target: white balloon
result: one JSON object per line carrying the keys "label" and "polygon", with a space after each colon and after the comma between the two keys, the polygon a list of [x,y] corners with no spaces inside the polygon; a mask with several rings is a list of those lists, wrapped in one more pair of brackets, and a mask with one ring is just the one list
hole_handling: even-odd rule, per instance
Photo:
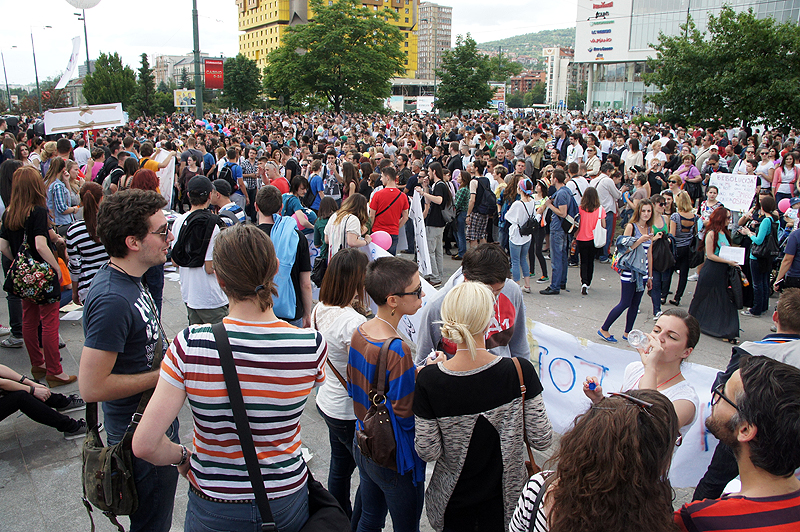
{"label": "white balloon", "polygon": [[99,4],[100,0],[66,0],[69,4],[76,8],[81,9],[89,9],[94,7]]}

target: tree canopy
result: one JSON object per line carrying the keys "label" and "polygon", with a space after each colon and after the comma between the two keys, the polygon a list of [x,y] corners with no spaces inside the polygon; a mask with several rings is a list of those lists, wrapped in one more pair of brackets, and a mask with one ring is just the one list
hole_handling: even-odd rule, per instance
{"label": "tree canopy", "polygon": [[800,26],[792,22],[778,23],[772,18],[758,19],[752,10],[738,13],[726,5],[718,16],[709,15],[708,34],[699,32],[691,19],[682,27],[683,33],[677,36],[659,35],[659,44],[652,45],[656,52],[656,57],[649,59],[647,64],[654,72],[644,76],[644,81],[655,86],[661,91],[649,97],[651,102],[684,116],[689,123],[699,123],[710,120],[717,120],[727,125],[743,120],[748,123],[761,122],[773,126],[788,126],[800,122],[800,101],[797,97],[797,88],[800,84]]}
{"label": "tree canopy", "polygon": [[275,97],[302,99],[321,95],[335,111],[348,110],[371,110],[380,105],[382,100],[391,94],[390,78],[405,71],[404,64],[408,57],[399,49],[403,38],[399,29],[388,22],[389,18],[396,20],[399,16],[388,8],[375,11],[362,6],[360,0],[339,0],[328,5],[320,0],[310,0],[313,17],[307,24],[288,27],[282,37],[281,46],[268,55],[269,65],[265,70],[264,86],[268,94]]}
{"label": "tree canopy", "polygon": [[83,85],[83,93],[89,105],[122,102],[123,109],[127,109],[136,95],[137,85],[135,73],[129,66],[123,65],[120,57],[117,52],[110,54],[101,53],[96,61],[92,72],[85,77]]}
{"label": "tree canopy", "polygon": [[156,114],[158,110],[155,94],[156,93],[155,80],[153,73],[148,61],[147,54],[143,53],[141,56],[141,66],[138,71],[139,72],[135,105],[138,112],[147,116],[152,116]]}
{"label": "tree canopy", "polygon": [[236,57],[227,59],[224,64],[224,76],[223,99],[226,105],[241,110],[248,110],[260,106],[261,76],[257,64],[240,52]]}
{"label": "tree canopy", "polygon": [[523,69],[523,65],[521,63],[511,60],[507,57],[499,55],[489,58],[489,65],[492,73],[491,78],[493,81],[504,82],[508,80],[508,79],[521,73]]}
{"label": "tree canopy", "polygon": [[492,71],[488,57],[478,53],[476,43],[469,33],[465,37],[458,35],[456,41],[456,47],[444,53],[441,70],[436,70],[440,80],[438,85],[436,107],[449,112],[485,108],[495,92],[488,84],[492,76]]}

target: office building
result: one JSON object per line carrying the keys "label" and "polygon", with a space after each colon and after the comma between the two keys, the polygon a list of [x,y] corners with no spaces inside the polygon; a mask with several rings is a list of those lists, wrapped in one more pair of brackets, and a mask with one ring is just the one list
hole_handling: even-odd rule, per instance
{"label": "office building", "polygon": [[[239,52],[255,62],[260,69],[267,67],[267,55],[280,45],[283,33],[287,27],[306,23],[314,16],[307,0],[235,0],[238,10],[238,28],[242,33],[239,37]],[[362,5],[377,10],[385,7],[397,13],[399,19],[387,21],[399,27],[404,39],[400,46],[405,55],[405,77],[414,77],[417,69],[417,36],[414,30],[417,23],[419,0],[362,0]]]}
{"label": "office building", "polygon": [[523,71],[518,75],[510,78],[508,82],[508,89],[509,93],[515,93],[524,94],[531,90],[536,85],[540,83],[546,83],[547,77],[547,72],[539,70],[533,71]]}
{"label": "office building", "polygon": [[586,108],[604,110],[647,111],[646,96],[656,91],[655,87],[645,85],[641,75],[647,71],[646,59],[656,55],[650,44],[657,43],[660,31],[669,36],[678,35],[689,14],[700,32],[706,32],[709,14],[718,15],[723,5],[727,4],[739,12],[752,8],[758,18],[773,17],[777,22],[796,21],[800,18],[800,0],[704,0],[692,2],[688,0],[580,0],[578,4],[574,61],[588,68],[588,82]]}
{"label": "office building", "polygon": [[452,7],[439,5],[432,2],[420,2],[419,7],[418,42],[418,63],[417,78],[427,80],[434,79],[434,70],[440,68],[442,59],[445,52],[451,49],[452,13]]}

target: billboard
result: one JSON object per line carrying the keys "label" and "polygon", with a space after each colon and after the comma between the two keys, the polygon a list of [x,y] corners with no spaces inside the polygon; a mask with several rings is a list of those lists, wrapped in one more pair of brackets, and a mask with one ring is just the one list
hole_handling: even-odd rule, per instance
{"label": "billboard", "polygon": [[205,88],[212,89],[223,89],[224,81],[224,63],[222,59],[205,59],[204,65]]}
{"label": "billboard", "polygon": [[574,62],[584,63],[613,62],[644,59],[649,55],[645,52],[631,54],[629,48],[631,21],[632,0],[611,0],[607,1],[589,0],[579,0],[577,10],[575,53]]}
{"label": "billboard", "polygon": [[174,92],[174,107],[195,107],[196,100],[195,99],[195,90],[177,89]]}
{"label": "billboard", "polygon": [[505,94],[506,88],[504,83],[490,83],[490,87],[493,89],[494,93],[491,102],[491,106],[501,111],[505,109],[505,101],[506,97]]}
{"label": "billboard", "polygon": [[423,112],[432,113],[434,109],[434,96],[418,96],[417,99],[417,112],[419,113]]}

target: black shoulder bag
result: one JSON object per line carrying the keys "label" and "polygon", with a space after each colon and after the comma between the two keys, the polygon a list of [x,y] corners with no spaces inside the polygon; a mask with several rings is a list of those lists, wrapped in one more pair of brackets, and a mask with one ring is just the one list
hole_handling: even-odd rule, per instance
{"label": "black shoulder bag", "polygon": [[555,480],[556,474],[555,472],[551,472],[551,474],[546,477],[538,492],[531,511],[529,523],[529,532],[534,532],[536,525],[536,518],[538,514],[538,510],[542,503],[545,494],[551,483]]}
{"label": "black shoulder bag", "polygon": [[[269,502],[254,444],[228,336],[223,323],[220,322],[211,326],[223,371],[232,411],[254,495],[262,519],[261,532],[279,532],[270,508]],[[300,532],[349,532],[351,528],[349,519],[334,497],[317,481],[312,476],[308,469],[308,494],[309,518]]]}
{"label": "black shoulder bag", "polygon": [[[98,416],[98,406],[96,402],[86,403],[87,436],[82,447],[82,480],[83,494],[82,501],[89,515],[91,524],[91,532],[96,531],[92,515],[92,505],[100,510],[117,528],[118,532],[124,532],[124,528],[115,517],[122,515],[131,515],[138,510],[138,497],[133,470],[133,462],[132,441],[135,430],[155,389],[149,389],[142,393],[138,406],[120,442],[111,446],[105,446],[99,433]],[[142,290],[158,323],[159,333],[153,360],[153,368],[159,368],[163,357],[163,347],[164,331],[149,292]]]}

